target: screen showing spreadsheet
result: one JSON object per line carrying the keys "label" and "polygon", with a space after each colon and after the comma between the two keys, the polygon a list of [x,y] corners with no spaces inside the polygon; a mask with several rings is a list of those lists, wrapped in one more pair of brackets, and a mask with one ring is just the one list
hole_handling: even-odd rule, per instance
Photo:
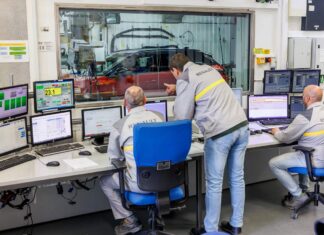
{"label": "screen showing spreadsheet", "polygon": [[24,84],[24,85],[13,86],[4,88],[0,88],[0,120],[6,119],[12,117],[16,117],[22,115],[24,115],[28,113],[28,84]]}
{"label": "screen showing spreadsheet", "polygon": [[264,94],[270,94],[289,93],[290,91],[291,83],[292,71],[290,70],[266,70],[264,73]]}
{"label": "screen showing spreadsheet", "polygon": [[73,78],[68,80],[46,81],[40,81],[34,82],[34,98],[35,112],[41,112],[46,110],[59,109],[74,108],[74,82]]}
{"label": "screen showing spreadsheet", "polygon": [[[166,100],[163,100],[159,101],[149,101],[145,104],[145,108],[150,111],[154,111],[159,113],[163,116],[163,120],[166,121],[168,121],[167,106],[167,102]],[[128,113],[127,109],[125,107],[124,109],[124,114],[127,115]]]}
{"label": "screen showing spreadsheet", "polygon": [[288,95],[252,95],[248,97],[248,116],[249,120],[259,120],[263,119],[280,118],[288,118]]}
{"label": "screen showing spreadsheet", "polygon": [[0,155],[2,155],[22,149],[29,146],[28,145],[27,137],[26,118],[24,117],[19,119],[8,121],[10,122],[2,123],[0,125],[0,132],[3,137],[0,142]]}
{"label": "screen showing spreadsheet", "polygon": [[72,130],[72,126],[71,111],[65,111],[61,112],[35,116],[30,117],[32,144],[34,145],[52,142],[69,138],[72,138],[73,134]]}
{"label": "screen showing spreadsheet", "polygon": [[292,92],[295,93],[302,93],[304,88],[305,87],[309,85],[319,85],[320,79],[320,74],[321,70],[294,70],[293,73],[293,77]]}
{"label": "screen showing spreadsheet", "polygon": [[105,107],[101,108],[93,109],[82,110],[82,117],[83,135],[83,139],[90,138],[98,136],[107,135],[111,132],[113,124],[122,118],[122,110],[121,106],[117,106],[113,107]]}

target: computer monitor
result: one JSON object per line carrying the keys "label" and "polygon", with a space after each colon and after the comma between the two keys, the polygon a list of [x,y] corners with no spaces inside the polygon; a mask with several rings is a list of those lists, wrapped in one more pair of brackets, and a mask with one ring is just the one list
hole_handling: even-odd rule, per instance
{"label": "computer monitor", "polygon": [[82,121],[83,135],[83,139],[94,138],[93,144],[98,145],[104,145],[104,137],[109,135],[112,129],[113,124],[122,118],[122,110],[121,106],[115,106],[113,107],[105,107],[93,109],[88,109],[82,110]]}
{"label": "computer monitor", "polygon": [[19,116],[24,115],[28,113],[28,84],[23,84],[25,85],[20,85],[2,88],[0,88],[0,120],[4,120],[5,119]]}
{"label": "computer monitor", "polygon": [[267,70],[265,71],[264,72],[264,94],[276,94],[289,93],[290,91],[291,84],[292,72],[291,70]]}
{"label": "computer monitor", "polygon": [[295,118],[296,116],[304,111],[305,111],[305,105],[304,107],[303,97],[301,96],[291,96],[290,99],[290,118]]}
{"label": "computer monitor", "polygon": [[36,145],[54,142],[55,141],[71,138],[73,137],[72,124],[71,111],[63,111],[65,112],[50,113],[42,115],[34,116],[30,116],[31,133],[31,137],[32,145]]}
{"label": "computer monitor", "polygon": [[75,103],[74,94],[74,79],[68,79],[66,80],[39,81],[34,82],[34,104],[35,112],[42,112],[48,110],[59,109],[57,110],[63,109],[74,108]]}
{"label": "computer monitor", "polygon": [[[162,121],[168,121],[167,105],[167,101],[166,100],[163,100],[159,101],[149,101],[145,104],[145,108],[150,111],[153,111],[158,112],[162,115],[164,120]],[[124,115],[127,115],[128,113],[128,112],[125,106],[124,109]]]}
{"label": "computer monitor", "polygon": [[242,107],[242,88],[231,88],[235,96],[235,97]]}
{"label": "computer monitor", "polygon": [[248,117],[250,121],[257,120],[269,119],[280,118],[288,118],[288,95],[251,95],[249,96],[248,97]]}
{"label": "computer monitor", "polygon": [[27,130],[26,119],[27,118],[23,117],[15,120],[11,120],[7,122],[3,123],[0,124],[0,132],[3,137],[0,142],[0,156],[13,152],[23,149],[28,147],[27,134]]}
{"label": "computer monitor", "polygon": [[304,88],[305,87],[309,85],[319,85],[320,80],[320,76],[321,70],[305,70],[299,69],[301,70],[294,70],[293,73],[292,92],[293,93],[302,93]]}

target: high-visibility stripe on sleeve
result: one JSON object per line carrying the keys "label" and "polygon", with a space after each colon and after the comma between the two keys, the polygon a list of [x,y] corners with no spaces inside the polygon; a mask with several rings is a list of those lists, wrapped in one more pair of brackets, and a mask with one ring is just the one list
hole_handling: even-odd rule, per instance
{"label": "high-visibility stripe on sleeve", "polygon": [[308,137],[312,137],[322,135],[324,134],[324,130],[320,130],[322,131],[310,132],[305,132],[303,135],[303,136]]}
{"label": "high-visibility stripe on sleeve", "polygon": [[195,96],[195,101],[199,100],[202,96],[203,96],[209,91],[213,88],[226,81],[223,79],[221,79],[211,84],[205,88]]}
{"label": "high-visibility stripe on sleeve", "polygon": [[133,146],[131,145],[127,146],[123,146],[123,148],[124,152],[131,151],[133,150]]}

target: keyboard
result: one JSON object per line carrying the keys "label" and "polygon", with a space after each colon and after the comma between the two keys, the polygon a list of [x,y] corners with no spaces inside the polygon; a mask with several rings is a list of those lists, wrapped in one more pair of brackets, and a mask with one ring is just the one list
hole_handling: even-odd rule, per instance
{"label": "keyboard", "polygon": [[100,153],[107,153],[108,147],[108,145],[103,145],[101,146],[95,147],[96,150]]}
{"label": "keyboard", "polygon": [[4,160],[0,161],[0,171],[16,166],[29,161],[36,159],[36,157],[32,155],[28,154],[23,154],[25,155],[17,156]]}
{"label": "keyboard", "polygon": [[259,122],[264,125],[276,125],[289,124],[294,120],[292,119],[268,119],[264,120],[260,120]]}
{"label": "keyboard", "polygon": [[81,149],[85,148],[84,147],[82,144],[78,143],[67,143],[69,144],[55,145],[57,146],[48,147],[41,149],[35,150],[35,152],[36,152],[42,156],[47,156],[59,153],[71,151]]}
{"label": "keyboard", "polygon": [[[272,134],[271,132],[272,128],[267,128],[269,129],[262,129],[262,133],[263,132],[267,133]],[[281,129],[279,130],[283,130],[287,128],[289,126],[282,126],[277,128]]]}

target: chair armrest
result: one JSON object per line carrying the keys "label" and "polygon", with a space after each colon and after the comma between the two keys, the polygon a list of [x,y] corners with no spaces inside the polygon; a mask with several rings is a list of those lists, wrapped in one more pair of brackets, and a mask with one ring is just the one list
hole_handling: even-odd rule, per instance
{"label": "chair armrest", "polygon": [[114,167],[118,170],[121,171],[125,169],[126,169],[126,163],[125,161],[121,161],[117,159],[112,159],[111,162]]}
{"label": "chair armrest", "polygon": [[309,147],[308,147],[297,145],[298,146],[294,146],[293,149],[302,151],[303,152],[309,152],[310,153],[314,151],[316,149]]}
{"label": "chair armrest", "polygon": [[312,160],[313,152],[315,149],[313,148],[297,145],[292,148],[298,151],[302,151],[305,157],[306,164],[307,168],[308,175],[311,181],[314,182],[316,181],[316,177],[313,175],[313,171]]}
{"label": "chair armrest", "polygon": [[127,168],[126,163],[125,161],[121,161],[117,159],[112,159],[111,162],[114,167],[118,170],[119,178],[119,183],[121,198],[123,207],[128,210],[132,210],[131,209],[126,201],[125,194],[125,175],[124,170]]}

